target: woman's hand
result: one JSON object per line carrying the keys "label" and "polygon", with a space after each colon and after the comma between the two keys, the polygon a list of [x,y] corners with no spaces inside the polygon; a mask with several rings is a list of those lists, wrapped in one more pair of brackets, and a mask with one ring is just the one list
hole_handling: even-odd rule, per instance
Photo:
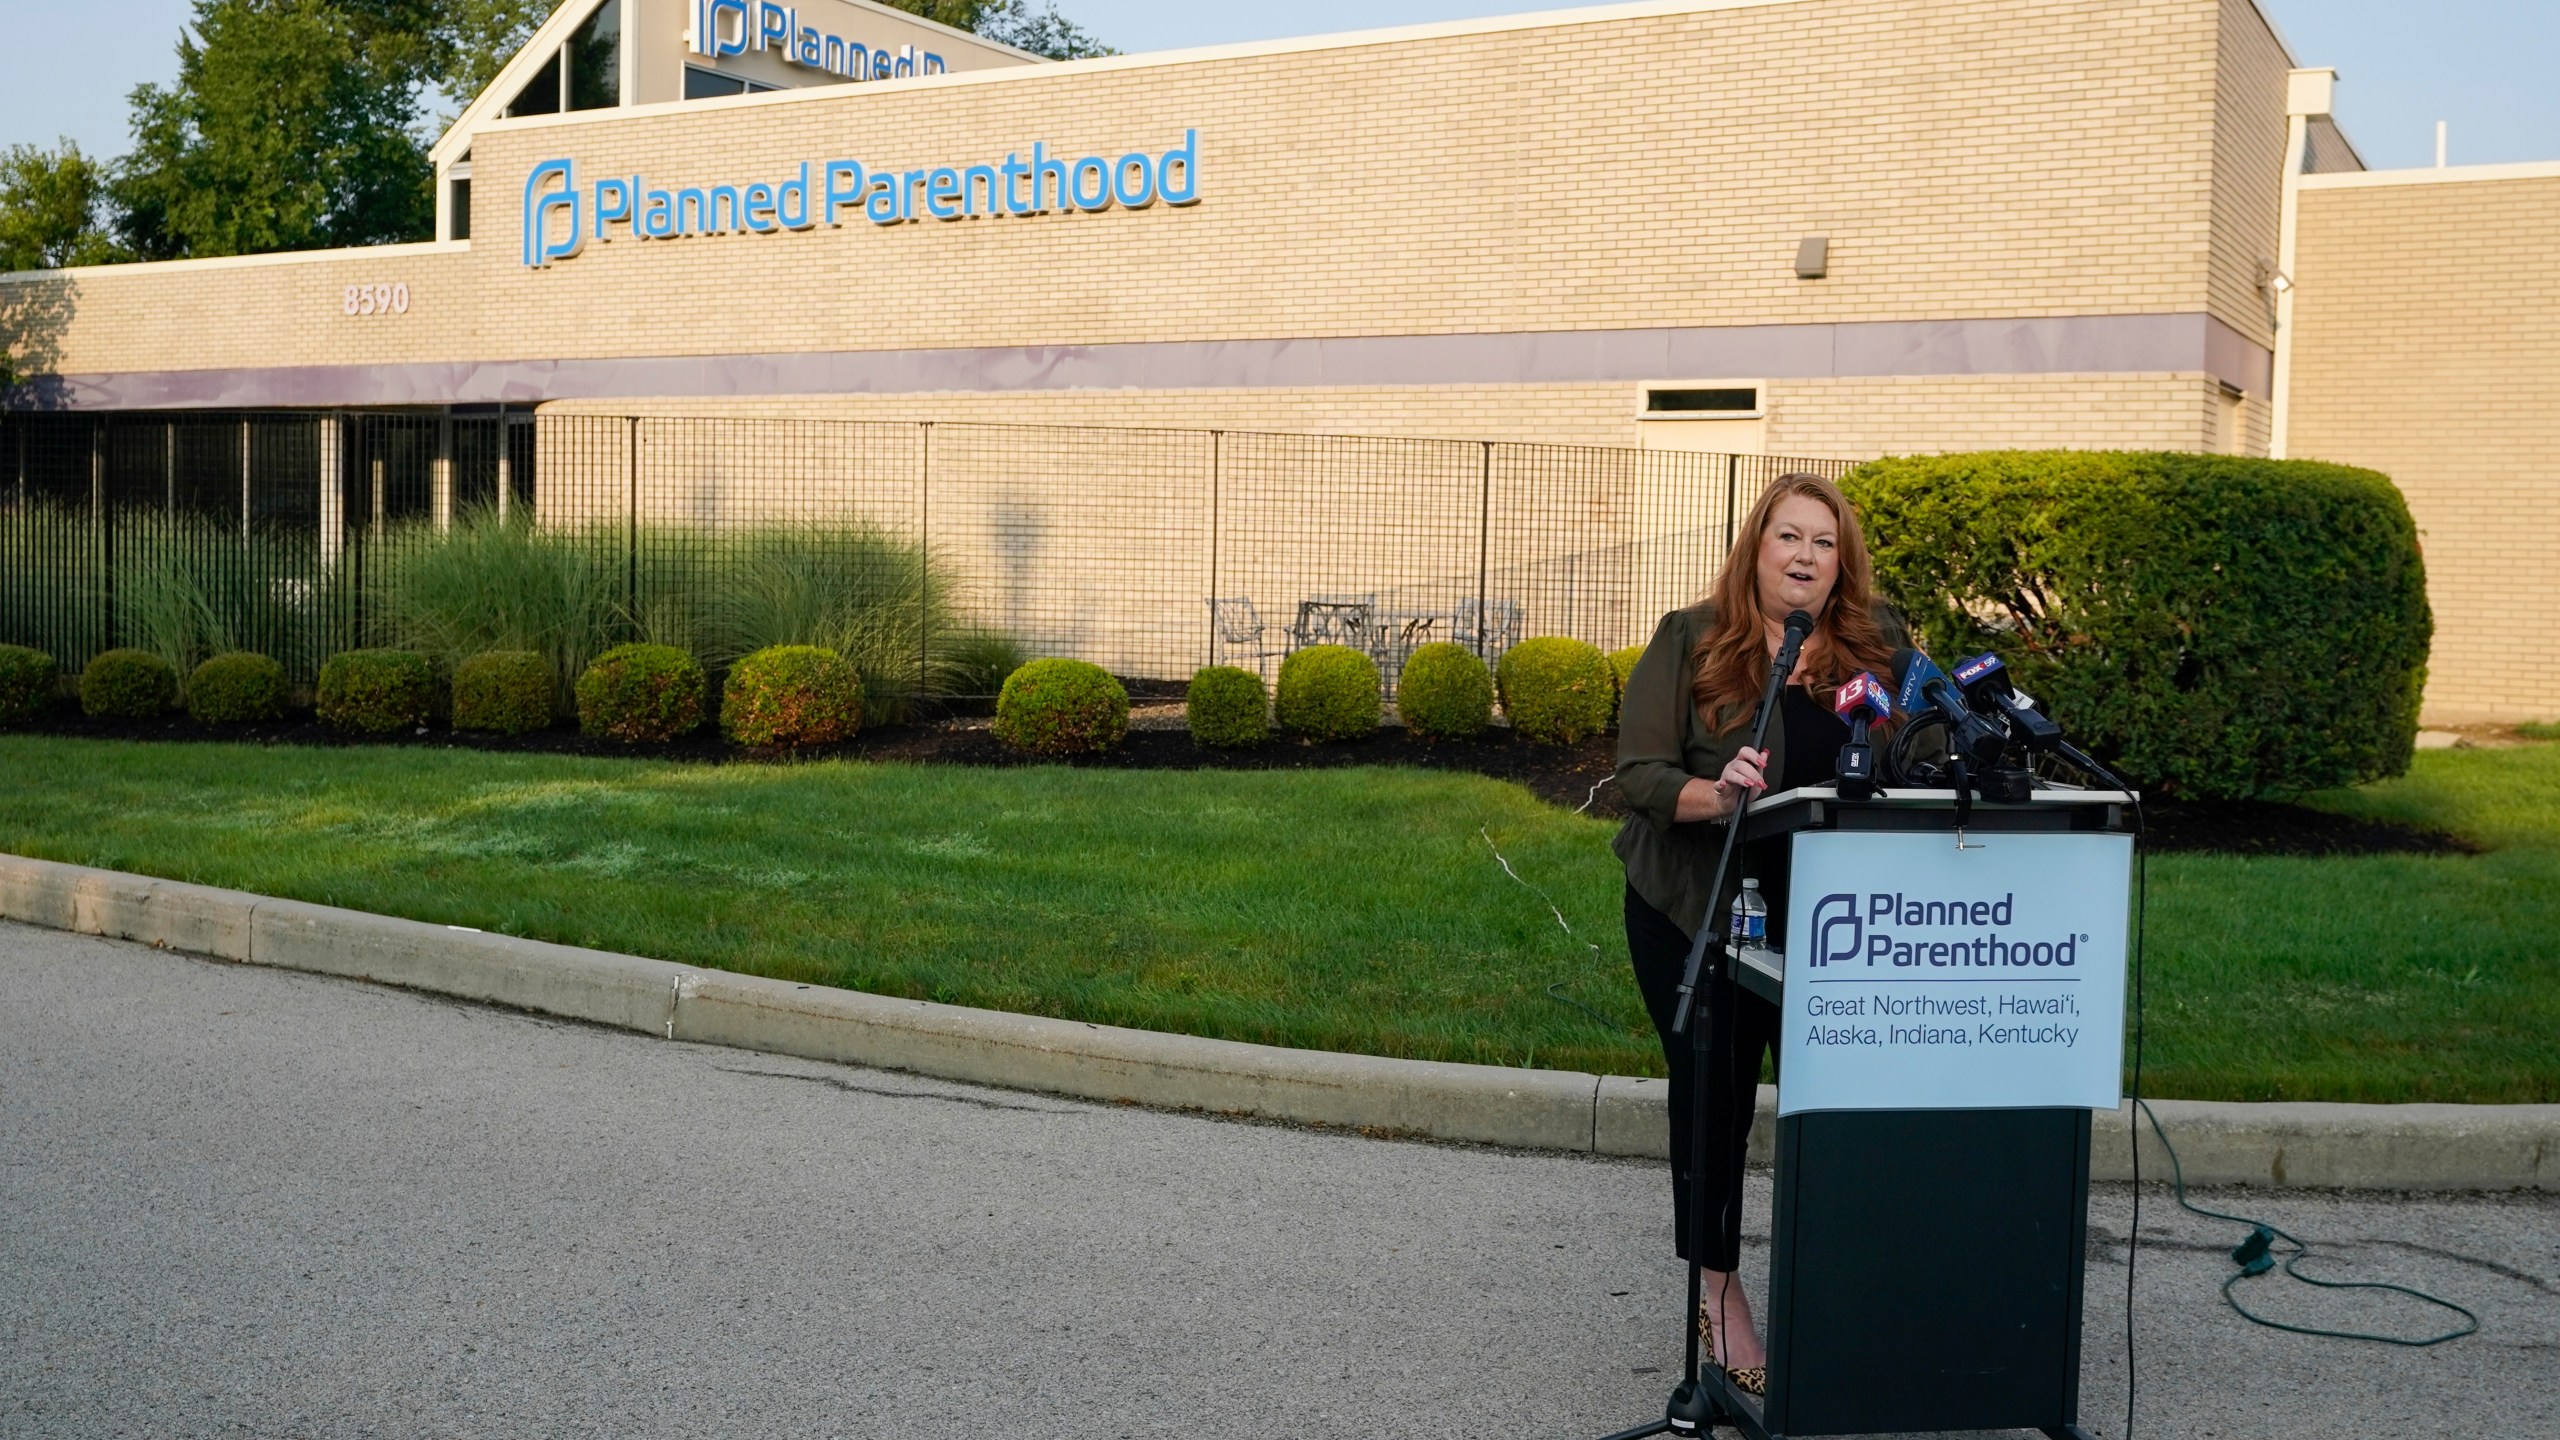
{"label": "woman's hand", "polygon": [[1714,782],[1694,777],[1683,787],[1678,799],[1675,819],[1684,822],[1725,819],[1766,789],[1765,768],[1768,757],[1766,751],[1743,747]]}
{"label": "woman's hand", "polygon": [[1767,788],[1765,770],[1769,752],[1746,747],[1740,749],[1715,782],[1718,797],[1723,803],[1720,813],[1727,814],[1757,798]]}

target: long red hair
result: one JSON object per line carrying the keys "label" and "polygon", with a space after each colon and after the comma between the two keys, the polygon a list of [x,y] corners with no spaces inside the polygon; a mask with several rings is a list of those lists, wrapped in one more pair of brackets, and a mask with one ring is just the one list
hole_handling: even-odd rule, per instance
{"label": "long red hair", "polygon": [[1838,571],[1835,585],[1790,681],[1804,683],[1815,697],[1827,702],[1840,686],[1863,669],[1890,681],[1894,651],[1875,613],[1872,569],[1859,516],[1833,481],[1798,471],[1774,479],[1736,530],[1736,539],[1710,595],[1715,617],[1691,654],[1694,703],[1711,729],[1720,733],[1743,726],[1760,694],[1770,663],[1757,587],[1758,554],[1777,507],[1791,497],[1803,496],[1818,500],[1832,512],[1838,527]]}

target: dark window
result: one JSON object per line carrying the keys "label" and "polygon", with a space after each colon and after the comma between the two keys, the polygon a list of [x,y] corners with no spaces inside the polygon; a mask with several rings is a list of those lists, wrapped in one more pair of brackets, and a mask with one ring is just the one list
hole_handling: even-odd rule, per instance
{"label": "dark window", "polygon": [[1646,411],[1662,413],[1751,412],[1758,408],[1756,387],[1705,389],[1652,389],[1647,392]]}
{"label": "dark window", "polygon": [[568,74],[567,109],[580,110],[615,107],[619,102],[619,0],[608,0],[575,32],[564,52]]}
{"label": "dark window", "polygon": [[691,100],[740,94],[746,91],[746,82],[735,77],[693,67],[686,67],[684,98]]}
{"label": "dark window", "polygon": [[470,181],[465,178],[450,181],[450,240],[468,240],[471,235]]}
{"label": "dark window", "polygon": [[537,71],[533,78],[519,93],[506,112],[510,117],[559,113],[560,108],[560,68],[555,55]]}

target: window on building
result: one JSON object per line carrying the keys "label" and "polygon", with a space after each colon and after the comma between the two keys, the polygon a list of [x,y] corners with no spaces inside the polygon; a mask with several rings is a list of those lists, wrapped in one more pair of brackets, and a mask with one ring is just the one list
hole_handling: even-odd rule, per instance
{"label": "window on building", "polygon": [[1674,414],[1749,414],[1759,410],[1757,387],[1719,387],[1715,388],[1647,388],[1645,409],[1649,413]]}
{"label": "window on building", "polygon": [[2239,455],[2247,452],[2245,397],[2242,392],[2224,384],[2218,391],[2215,415],[2217,428],[2215,448],[2222,454]]}
{"label": "window on building", "polygon": [[607,0],[574,34],[561,53],[567,110],[583,110],[615,107],[619,102],[620,37],[619,0]]}
{"label": "window on building", "polygon": [[471,236],[470,183],[469,178],[458,178],[451,181],[449,187],[449,238],[455,240],[468,240]]}
{"label": "window on building", "polygon": [[752,81],[720,72],[688,66],[685,71],[684,98],[688,100],[712,98],[742,94],[772,92],[784,87]]}
{"label": "window on building", "polygon": [[504,112],[508,117],[553,114],[560,112],[560,67],[556,53],[551,61],[543,65],[520,91]]}

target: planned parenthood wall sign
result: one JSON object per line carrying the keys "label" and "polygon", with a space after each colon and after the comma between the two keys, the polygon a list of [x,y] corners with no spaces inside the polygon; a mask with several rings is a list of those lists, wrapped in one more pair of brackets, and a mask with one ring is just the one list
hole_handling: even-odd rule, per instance
{"label": "planned parenthood wall sign", "polygon": [[2114,1108],[2120,1103],[2132,838],[2113,834],[1973,834],[1959,850],[1956,832],[1910,833],[1818,832],[1795,836],[1788,919],[1779,1095],[1781,1113],[1868,1109]]}

